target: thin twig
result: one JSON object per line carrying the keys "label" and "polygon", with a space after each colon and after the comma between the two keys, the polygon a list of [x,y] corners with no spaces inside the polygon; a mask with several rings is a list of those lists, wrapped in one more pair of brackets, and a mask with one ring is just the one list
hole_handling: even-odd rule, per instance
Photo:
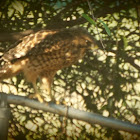
{"label": "thin twig", "polygon": [[[105,47],[103,43],[103,41],[98,29],[97,25],[95,23],[96,30],[97,28],[97,33],[99,36],[99,38],[104,50],[104,54],[108,55],[105,53]],[[87,0],[88,5],[91,12],[91,15],[94,21],[95,20],[96,22],[96,19],[93,13],[93,10],[89,1],[90,0]]]}

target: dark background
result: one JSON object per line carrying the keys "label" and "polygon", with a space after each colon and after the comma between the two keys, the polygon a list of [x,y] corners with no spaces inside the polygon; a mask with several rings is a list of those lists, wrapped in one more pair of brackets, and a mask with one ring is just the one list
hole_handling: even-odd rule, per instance
{"label": "dark background", "polygon": [[[0,49],[1,55],[15,42],[19,40],[19,38],[42,29],[57,29],[75,26],[76,25],[85,27],[93,36],[97,45],[101,48],[98,52],[88,51],[83,59],[77,64],[59,71],[55,77],[53,88],[55,99],[61,104],[65,103],[65,104],[78,109],[98,113],[107,117],[111,117],[137,124],[140,124],[140,63],[139,59],[140,55],[140,5],[137,0],[90,0],[91,7],[93,8],[93,13],[96,18],[102,20],[109,28],[111,32],[111,37],[107,34],[102,24],[97,20],[96,22],[105,47],[106,56],[104,53],[99,38],[96,27],[94,26],[82,17],[83,12],[91,17],[89,7],[86,0],[26,0],[22,1],[6,0],[0,0]],[[102,127],[98,125],[90,126],[92,125],[72,119],[67,119],[67,125],[63,117],[56,114],[47,113],[22,106],[10,105],[12,113],[10,121],[9,131],[8,135],[9,139],[14,140],[28,139],[30,140],[34,139],[38,140],[45,139],[80,139],[93,139],[98,140],[111,139],[115,140],[138,139],[137,135],[115,130],[114,129]],[[1,82],[0,86],[1,91],[25,96],[34,92],[31,84],[27,82],[22,74],[20,74],[15,77]]]}

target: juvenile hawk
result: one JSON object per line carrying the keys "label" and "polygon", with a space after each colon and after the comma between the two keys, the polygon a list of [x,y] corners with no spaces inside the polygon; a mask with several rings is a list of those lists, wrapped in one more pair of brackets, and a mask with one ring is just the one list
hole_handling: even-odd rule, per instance
{"label": "juvenile hawk", "polygon": [[36,94],[39,97],[36,85],[36,81],[38,78],[43,82],[41,83],[46,84],[46,88],[49,93],[51,93],[51,85],[53,81],[53,79],[57,71],[65,67],[67,67],[73,64],[83,57],[87,49],[89,49],[94,43],[93,38],[84,28],[80,27],[76,27],[74,28],[65,29],[57,30],[42,30],[38,32],[26,36],[22,39],[16,43],[16,46],[7,51],[1,58],[4,62],[4,65],[1,66],[0,71],[0,81],[7,78],[14,76],[20,72],[23,72],[27,80],[32,83]]}

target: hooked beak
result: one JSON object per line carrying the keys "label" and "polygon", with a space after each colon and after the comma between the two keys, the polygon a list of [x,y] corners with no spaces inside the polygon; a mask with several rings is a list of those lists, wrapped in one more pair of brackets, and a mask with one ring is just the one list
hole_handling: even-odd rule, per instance
{"label": "hooked beak", "polygon": [[91,44],[89,47],[89,50],[96,51],[100,48],[95,44]]}

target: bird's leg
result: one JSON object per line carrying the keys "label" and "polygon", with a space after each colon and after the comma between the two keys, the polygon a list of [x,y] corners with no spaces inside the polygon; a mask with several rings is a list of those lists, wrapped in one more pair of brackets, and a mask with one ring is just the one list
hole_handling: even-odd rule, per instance
{"label": "bird's leg", "polygon": [[51,101],[54,101],[54,98],[52,94],[51,89],[52,81],[54,81],[50,78],[46,77],[42,77],[41,81],[42,83],[42,88],[46,89],[49,95],[50,95]]}
{"label": "bird's leg", "polygon": [[53,82],[53,79],[56,73],[57,72],[53,70],[53,71],[45,73],[46,72],[42,73],[42,74],[40,78],[41,78],[42,86],[43,84],[44,90],[45,88],[50,96],[52,102],[53,100],[55,102],[54,96],[52,94],[51,90],[51,86]]}
{"label": "bird's leg", "polygon": [[35,93],[29,95],[29,98],[37,98],[41,103],[45,101],[44,100],[40,94],[40,93],[37,88],[36,83],[36,81],[35,81],[33,82],[32,82],[34,89]]}

